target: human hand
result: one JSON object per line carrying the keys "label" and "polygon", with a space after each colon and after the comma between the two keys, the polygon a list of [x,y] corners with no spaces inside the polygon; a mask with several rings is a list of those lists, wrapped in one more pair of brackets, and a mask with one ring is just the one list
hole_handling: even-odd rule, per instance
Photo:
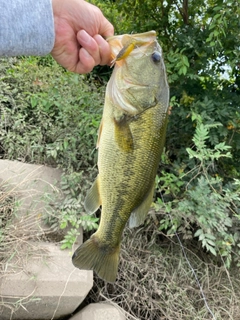
{"label": "human hand", "polygon": [[93,5],[83,0],[52,0],[55,29],[55,42],[54,47],[51,53],[54,59],[65,68],[76,73],[88,73],[98,64],[102,65],[109,64],[111,59],[109,54],[111,53],[109,44],[105,41],[103,37],[112,36],[114,33],[114,29],[112,25],[103,15],[100,9]]}

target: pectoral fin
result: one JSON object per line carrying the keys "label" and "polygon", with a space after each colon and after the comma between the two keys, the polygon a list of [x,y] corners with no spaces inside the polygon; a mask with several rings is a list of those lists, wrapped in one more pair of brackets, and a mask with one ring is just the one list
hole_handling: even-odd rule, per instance
{"label": "pectoral fin", "polygon": [[130,152],[132,151],[134,146],[133,142],[133,138],[129,124],[127,121],[127,120],[124,119],[120,121],[115,121],[115,140],[120,149],[126,152]]}
{"label": "pectoral fin", "polygon": [[153,200],[153,196],[155,187],[155,184],[153,184],[153,185],[146,197],[144,199],[142,203],[132,212],[130,217],[129,220],[129,227],[132,228],[137,227],[142,224],[143,224],[148,213],[148,212]]}
{"label": "pectoral fin", "polygon": [[91,214],[97,211],[97,210],[101,204],[98,185],[98,177],[97,177],[92,186],[88,192],[85,200],[84,205],[86,211]]}

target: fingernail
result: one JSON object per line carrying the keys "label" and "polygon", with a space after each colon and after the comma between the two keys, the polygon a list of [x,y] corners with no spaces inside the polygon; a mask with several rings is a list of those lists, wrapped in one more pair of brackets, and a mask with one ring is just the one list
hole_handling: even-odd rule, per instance
{"label": "fingernail", "polygon": [[85,43],[86,44],[90,43],[91,39],[92,39],[90,35],[84,30],[81,30],[79,33],[79,34],[81,41]]}
{"label": "fingernail", "polygon": [[94,38],[98,43],[102,43],[100,42],[105,41],[103,37],[100,35],[98,34],[94,36]]}

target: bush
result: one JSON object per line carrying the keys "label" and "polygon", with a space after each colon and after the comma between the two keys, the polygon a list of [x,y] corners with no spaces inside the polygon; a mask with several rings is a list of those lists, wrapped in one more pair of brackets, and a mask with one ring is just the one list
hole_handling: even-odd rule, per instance
{"label": "bush", "polygon": [[47,164],[64,168],[78,170],[93,166],[96,162],[95,146],[97,137],[96,133],[100,122],[103,104],[103,89],[95,87],[94,82],[87,80],[86,76],[73,74],[65,71],[54,62],[50,65],[38,67],[39,59],[27,58],[12,61],[10,68],[5,59],[5,70],[2,70],[0,87],[2,94],[0,98],[1,113],[0,132],[0,142],[1,158],[18,159],[22,161]]}
{"label": "bush", "polygon": [[158,198],[156,205],[157,210],[165,208],[168,215],[163,216],[160,222],[160,230],[167,230],[167,234],[172,235],[176,232],[180,232],[184,238],[190,238],[197,237],[202,244],[202,247],[216,256],[217,255],[224,259],[226,266],[230,267],[233,256],[238,261],[240,254],[240,182],[236,179],[231,182],[224,183],[223,179],[218,174],[218,163],[221,158],[231,158],[230,148],[223,141],[210,148],[209,146],[210,130],[219,126],[219,123],[211,124],[203,124],[201,116],[193,114],[192,120],[197,120],[192,148],[186,148],[190,160],[188,165],[185,170],[175,167],[175,172],[170,172],[162,171],[162,175],[157,178],[159,194],[163,194],[163,196]]}

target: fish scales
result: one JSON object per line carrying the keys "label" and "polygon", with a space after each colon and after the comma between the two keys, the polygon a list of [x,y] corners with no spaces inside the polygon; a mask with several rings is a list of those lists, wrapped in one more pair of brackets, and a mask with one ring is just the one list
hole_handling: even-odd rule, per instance
{"label": "fish scales", "polygon": [[[114,128],[114,123],[105,127],[108,129],[102,131],[102,140],[109,140],[99,150],[99,174],[107,178],[103,180],[100,179],[100,186],[102,197],[102,217],[99,229],[104,225],[103,236],[106,234],[107,227],[112,230],[112,224],[107,224],[105,220],[109,219],[109,215],[105,213],[116,211],[121,219],[118,224],[122,226],[122,221],[127,222],[130,214],[140,203],[151,187],[156,174],[157,166],[161,152],[159,141],[161,134],[162,121],[160,116],[158,116],[158,107],[149,109],[141,115],[142,119],[138,119],[138,122],[133,121],[130,126],[131,131],[135,142],[133,152],[124,154],[114,142],[113,136]],[[119,234],[122,230],[118,227],[119,231],[112,232],[112,235],[119,239]],[[114,193],[115,199],[112,199],[112,189],[118,190]],[[151,133],[155,131],[159,134],[155,136]],[[143,144],[146,148],[140,148]],[[142,132],[146,133],[143,136]]]}
{"label": "fish scales", "polygon": [[112,48],[115,65],[113,73],[107,85],[103,115],[99,131],[98,176],[86,198],[85,205],[87,211],[92,212],[96,211],[101,204],[102,208],[101,217],[98,230],[83,244],[76,250],[73,256],[73,262],[76,267],[83,269],[93,269],[100,277],[109,282],[114,282],[116,278],[118,265],[121,239],[124,228],[128,220],[131,227],[137,226],[143,223],[152,201],[156,173],[164,145],[167,122],[167,115],[169,92],[161,49],[156,39],[155,31],[141,34],[116,36],[108,39]]}

